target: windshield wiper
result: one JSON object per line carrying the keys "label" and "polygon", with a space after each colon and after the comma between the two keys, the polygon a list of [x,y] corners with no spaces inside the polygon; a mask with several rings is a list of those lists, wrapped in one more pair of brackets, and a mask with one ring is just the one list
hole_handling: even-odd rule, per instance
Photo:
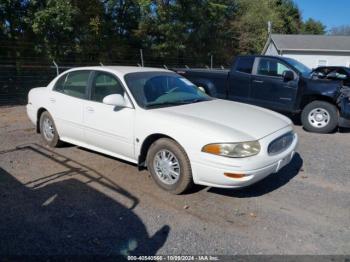
{"label": "windshield wiper", "polygon": [[206,101],[211,101],[208,99],[198,98],[196,99],[186,100],[182,101],[187,104],[194,103],[196,103]]}
{"label": "windshield wiper", "polygon": [[187,102],[183,101],[178,101],[174,102],[168,102],[152,103],[144,106],[147,108],[149,108],[158,107],[166,106],[170,105],[168,106],[180,105],[187,104]]}
{"label": "windshield wiper", "polygon": [[164,106],[171,106],[182,105],[195,103],[205,101],[210,101],[210,100],[199,98],[196,99],[184,100],[169,102],[170,101],[165,102],[155,103],[151,103],[145,106],[147,108],[159,107]]}

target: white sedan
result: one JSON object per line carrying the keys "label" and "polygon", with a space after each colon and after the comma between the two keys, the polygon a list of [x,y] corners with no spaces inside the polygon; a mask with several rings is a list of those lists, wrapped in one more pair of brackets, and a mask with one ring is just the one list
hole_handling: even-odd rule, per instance
{"label": "white sedan", "polygon": [[262,108],[235,102],[211,98],[182,76],[167,70],[152,68],[102,66],[104,67],[87,67],[71,69],[58,76],[46,87],[34,88],[29,92],[27,110],[28,115],[48,145],[54,147],[64,141],[135,163],[141,168],[146,167],[157,184],[162,188],[175,194],[180,194],[188,189],[194,184],[226,188],[236,188],[250,185],[279,170],[290,162],[293,157],[298,140],[289,119],[279,114]]}

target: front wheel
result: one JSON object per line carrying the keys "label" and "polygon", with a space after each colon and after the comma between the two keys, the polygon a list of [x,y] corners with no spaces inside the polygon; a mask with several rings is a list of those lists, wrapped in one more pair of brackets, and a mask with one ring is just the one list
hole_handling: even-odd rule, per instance
{"label": "front wheel", "polygon": [[193,184],[192,174],[190,162],[183,148],[179,144],[174,141],[170,139],[165,138],[161,138],[153,143],[150,148],[147,155],[147,167],[156,183],[163,189],[171,193],[176,194],[180,194],[188,190]]}
{"label": "front wheel", "polygon": [[338,120],[339,118],[338,114],[338,110],[336,106],[330,103],[323,101],[314,101],[305,106],[302,112],[301,117],[301,121],[304,127],[307,131],[319,133],[329,133],[335,130],[338,124]]}

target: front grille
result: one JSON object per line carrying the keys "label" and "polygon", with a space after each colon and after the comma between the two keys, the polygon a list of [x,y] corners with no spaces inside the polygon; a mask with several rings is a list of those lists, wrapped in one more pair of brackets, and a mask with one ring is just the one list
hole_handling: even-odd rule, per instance
{"label": "front grille", "polygon": [[292,143],[294,139],[294,132],[289,132],[272,141],[269,145],[268,148],[268,154],[271,155],[275,155],[280,153],[286,150]]}

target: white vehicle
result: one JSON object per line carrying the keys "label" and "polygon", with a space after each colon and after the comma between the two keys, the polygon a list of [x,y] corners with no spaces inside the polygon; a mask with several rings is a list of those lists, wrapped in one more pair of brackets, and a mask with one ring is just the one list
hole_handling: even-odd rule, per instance
{"label": "white vehicle", "polygon": [[294,154],[298,139],[289,119],[277,113],[258,107],[235,102],[211,98],[183,77],[167,70],[152,68],[103,66],[76,68],[65,72],[58,76],[46,87],[35,88],[30,91],[28,98],[27,112],[30,119],[35,124],[43,139],[51,147],[57,146],[64,141],[138,164],[140,168],[147,167],[153,178],[160,187],[175,194],[180,194],[189,188],[193,183],[209,186],[227,188],[236,188],[250,185],[279,170],[290,162]]}

